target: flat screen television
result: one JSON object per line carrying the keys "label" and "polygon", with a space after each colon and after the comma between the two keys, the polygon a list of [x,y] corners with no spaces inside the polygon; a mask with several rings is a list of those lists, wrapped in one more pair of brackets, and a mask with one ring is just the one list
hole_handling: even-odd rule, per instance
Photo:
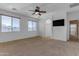
{"label": "flat screen television", "polygon": [[53,22],[53,26],[64,26],[64,19],[60,19],[58,20],[54,20]]}

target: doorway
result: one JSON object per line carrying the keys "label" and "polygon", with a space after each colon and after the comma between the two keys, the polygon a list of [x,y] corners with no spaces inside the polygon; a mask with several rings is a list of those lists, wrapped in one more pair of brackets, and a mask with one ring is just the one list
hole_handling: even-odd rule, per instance
{"label": "doorway", "polygon": [[79,41],[78,38],[78,20],[72,20],[73,21],[70,21],[69,30],[70,34],[69,32],[69,41]]}

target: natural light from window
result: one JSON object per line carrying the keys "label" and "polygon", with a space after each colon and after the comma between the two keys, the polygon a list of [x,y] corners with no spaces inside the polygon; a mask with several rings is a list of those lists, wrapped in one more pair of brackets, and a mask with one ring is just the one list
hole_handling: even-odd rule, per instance
{"label": "natural light from window", "polygon": [[37,22],[35,21],[28,21],[28,31],[37,31]]}
{"label": "natural light from window", "polygon": [[2,32],[11,32],[11,17],[5,16],[0,17],[2,18]]}
{"label": "natural light from window", "polygon": [[2,14],[1,18],[2,24],[1,23],[2,27],[1,32],[9,32],[16,31],[20,31],[20,19],[12,17],[7,16],[3,16]]}

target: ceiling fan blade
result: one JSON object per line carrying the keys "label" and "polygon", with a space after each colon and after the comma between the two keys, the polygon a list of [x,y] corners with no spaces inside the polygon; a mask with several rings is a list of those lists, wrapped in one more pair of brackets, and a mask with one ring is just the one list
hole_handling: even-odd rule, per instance
{"label": "ceiling fan blade", "polygon": [[46,11],[40,11],[40,13],[46,13]]}

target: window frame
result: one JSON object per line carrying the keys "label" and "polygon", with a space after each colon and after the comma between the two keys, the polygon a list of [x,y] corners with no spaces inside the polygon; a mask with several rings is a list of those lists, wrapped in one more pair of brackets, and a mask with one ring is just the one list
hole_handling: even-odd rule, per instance
{"label": "window frame", "polygon": [[[37,21],[32,20],[28,20],[27,23],[27,28],[28,26],[28,22],[31,21],[32,23],[32,30],[30,31],[29,30],[28,28],[28,32],[32,32],[36,31],[35,32],[37,31]],[[34,21],[36,24],[36,30],[34,30],[33,23]]]}
{"label": "window frame", "polygon": [[[32,23],[33,27],[32,28],[33,31],[37,31],[37,23],[38,22],[34,21]],[[35,24],[35,28],[34,26]]]}
{"label": "window frame", "polygon": [[[7,33],[10,32],[20,32],[21,26],[20,27],[20,22],[21,18],[13,16],[6,15],[2,14],[0,14],[0,23],[1,21],[0,28],[1,26],[0,32],[4,33],[6,32],[2,32],[2,16],[12,17],[11,18],[11,31],[7,31]],[[13,18],[15,18],[19,19],[19,31],[13,31]]]}
{"label": "window frame", "polygon": [[[12,32],[19,32],[21,28],[20,22],[20,18],[19,21],[19,31],[14,31],[13,28],[13,20],[14,16],[12,19]],[[18,19],[18,18],[17,17],[17,19]]]}
{"label": "window frame", "polygon": [[[4,15],[2,15],[1,18],[1,32],[5,32],[2,30],[2,25],[3,27],[2,22],[2,16],[6,16]],[[4,31],[7,32],[11,32],[12,31],[12,27],[11,26],[11,31]],[[10,19],[11,20],[11,24],[10,25],[12,24],[12,20]],[[8,15],[7,17],[9,17]]]}

